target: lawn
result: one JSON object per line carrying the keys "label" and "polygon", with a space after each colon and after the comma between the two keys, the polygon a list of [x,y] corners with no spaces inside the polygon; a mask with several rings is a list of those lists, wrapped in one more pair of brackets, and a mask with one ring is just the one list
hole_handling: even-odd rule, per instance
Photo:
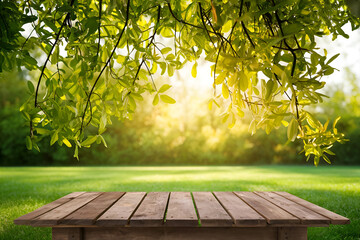
{"label": "lawn", "polygon": [[347,217],[351,219],[351,224],[309,229],[309,239],[360,239],[360,167],[335,167],[275,166],[257,166],[251,167],[231,166],[219,167],[38,167],[0,168],[0,239],[51,239],[51,230],[47,228],[36,228],[24,226],[16,226],[12,223],[14,219],[62,196],[74,191],[225,191],[286,191]]}

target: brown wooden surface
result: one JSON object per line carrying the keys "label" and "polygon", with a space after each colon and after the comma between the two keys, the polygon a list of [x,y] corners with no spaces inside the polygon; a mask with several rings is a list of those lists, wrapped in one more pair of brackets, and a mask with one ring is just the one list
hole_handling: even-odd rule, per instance
{"label": "brown wooden surface", "polygon": [[330,224],[330,219],[319,214],[305,207],[272,192],[254,192],[258,195],[278,206],[300,219],[303,224],[310,225],[315,225],[319,224],[328,225]]}
{"label": "brown wooden surface", "polygon": [[110,208],[102,215],[97,219],[96,224],[96,225],[103,226],[122,226],[127,225],[130,218],[137,208],[145,196],[147,194],[144,192],[128,192],[122,197]]}
{"label": "brown wooden surface", "polygon": [[278,240],[306,240],[307,238],[307,228],[305,227],[279,227],[278,230]]}
{"label": "brown wooden surface", "polygon": [[60,222],[61,224],[68,225],[92,225],[99,216],[112,206],[112,204],[120,198],[125,192],[105,192],[98,197],[93,200],[64,218]]}
{"label": "brown wooden surface", "polygon": [[[278,240],[278,229],[265,227],[254,228],[214,227],[153,227],[143,228],[145,227],[131,228],[85,228],[84,231],[85,240],[111,240],[115,239],[128,240],[198,240]],[[299,238],[295,237],[288,240],[306,240],[306,238]]]}
{"label": "brown wooden surface", "polygon": [[234,224],[232,219],[218,201],[211,192],[193,192],[194,201],[196,206],[199,217],[200,222],[202,226],[228,226]]}
{"label": "brown wooden surface", "polygon": [[97,192],[76,192],[63,197],[15,220],[15,224],[24,225],[62,227],[134,227],[138,228],[145,227],[189,227],[198,228],[200,222],[202,227],[295,227],[326,226],[330,223],[335,224],[349,224],[349,219],[285,192],[196,192],[192,193],[188,192],[151,192],[147,194],[143,192],[109,192],[105,193]]}
{"label": "brown wooden surface", "polygon": [[324,216],[330,219],[332,224],[349,224],[350,222],[351,221],[347,218],[335,213],[328,210],[298,197],[286,192],[275,192],[275,193],[284,197],[307,208]]}
{"label": "brown wooden surface", "polygon": [[198,221],[193,201],[190,192],[171,192],[168,205],[166,217],[166,226],[198,226]]}
{"label": "brown wooden surface", "polygon": [[84,238],[84,233],[83,235],[84,229],[82,228],[52,228],[52,240],[83,240]]}
{"label": "brown wooden surface", "polygon": [[149,192],[146,196],[142,203],[136,211],[130,220],[130,225],[135,226],[161,226],[163,223],[165,213],[167,205],[169,194],[168,192]]}
{"label": "brown wooden surface", "polygon": [[236,196],[237,195],[243,200],[264,217],[266,218],[268,224],[276,224],[289,225],[300,224],[300,220],[296,217],[294,216],[282,209],[270,202],[252,192],[235,192]]}
{"label": "brown wooden surface", "polygon": [[214,192],[214,194],[221,204],[224,207],[235,222],[235,225],[242,226],[251,226],[255,225],[259,226],[263,226],[267,225],[265,218],[263,217],[242,200],[238,196],[231,192]]}
{"label": "brown wooden surface", "polygon": [[63,204],[84,193],[85,192],[73,192],[52,202],[41,207],[32,212],[31,212],[16,219],[14,221],[15,224],[24,225],[31,225],[33,219],[57,207]]}
{"label": "brown wooden surface", "polygon": [[101,194],[101,192],[87,192],[75,198],[44,214],[34,219],[32,225],[41,226],[51,226],[59,224],[59,221],[76,210],[80,208]]}

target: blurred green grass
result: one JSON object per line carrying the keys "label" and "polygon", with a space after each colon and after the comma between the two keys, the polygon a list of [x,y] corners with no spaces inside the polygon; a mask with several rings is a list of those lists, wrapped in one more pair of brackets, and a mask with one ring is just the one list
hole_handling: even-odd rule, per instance
{"label": "blurred green grass", "polygon": [[286,191],[347,217],[351,219],[351,224],[316,228],[310,228],[308,233],[309,239],[360,239],[360,166],[344,167],[334,166],[324,167],[294,166],[229,166],[207,167],[165,167],[32,167],[0,168],[0,239],[51,239],[51,230],[47,228],[36,228],[25,226],[17,226],[12,223],[14,219],[58,198],[73,191],[209,191]]}

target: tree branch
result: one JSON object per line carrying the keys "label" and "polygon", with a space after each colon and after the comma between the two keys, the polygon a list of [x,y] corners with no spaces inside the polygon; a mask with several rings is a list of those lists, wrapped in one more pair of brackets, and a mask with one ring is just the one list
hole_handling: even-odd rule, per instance
{"label": "tree branch", "polygon": [[128,25],[129,15],[130,0],[127,1],[126,17],[124,26],[116,43],[109,57],[101,71],[95,81],[88,96],[85,107],[84,112],[82,117],[82,121],[81,125],[80,132],[81,133],[83,129],[83,125],[86,112],[92,95],[94,91],[96,85],[107,66],[110,62],[120,41],[127,26]]}
{"label": "tree branch", "polygon": [[[70,13],[67,13],[65,19],[64,19],[58,32],[56,35],[55,41],[50,50],[44,64],[40,75],[38,81],[35,93],[35,107],[37,107],[38,103],[37,101],[40,84],[46,68],[47,63],[49,60],[53,50],[55,47],[58,41],[62,30],[68,20],[70,16]],[[70,4],[70,6],[72,6],[74,2],[74,0],[72,0]]]}

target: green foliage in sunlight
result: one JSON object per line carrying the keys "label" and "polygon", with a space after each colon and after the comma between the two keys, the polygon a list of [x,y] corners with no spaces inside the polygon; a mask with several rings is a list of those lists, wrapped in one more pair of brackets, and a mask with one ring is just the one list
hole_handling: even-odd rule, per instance
{"label": "green foliage in sunlight", "polygon": [[[342,29],[343,24],[350,22],[354,30],[360,27],[360,20],[349,13],[345,0],[258,0],[254,1],[200,0],[194,1],[122,0],[72,0],[68,1],[30,0],[31,1],[2,2],[1,15],[5,11],[14,13],[14,17],[1,24],[2,34],[11,37],[5,38],[5,43],[14,39],[16,46],[8,60],[0,62],[5,70],[11,69],[9,62],[14,61],[19,67],[23,66],[30,70],[38,69],[39,77],[28,82],[28,87],[31,97],[20,108],[30,128],[27,147],[39,150],[38,143],[45,137],[50,139],[50,145],[57,143],[74,149],[77,158],[80,147],[89,147],[94,143],[106,143],[103,134],[116,116],[120,120],[131,119],[145,93],[154,94],[153,104],[157,105],[160,101],[171,104],[177,101],[166,93],[167,85],[157,88],[156,76],[165,74],[171,76],[187,62],[195,61],[191,73],[194,78],[197,74],[197,60],[203,55],[211,64],[214,87],[221,86],[221,92],[210,102],[216,104],[222,99],[226,100],[222,116],[223,122],[231,121],[230,126],[235,126],[238,116],[244,116],[244,110],[251,116],[250,133],[262,128],[268,133],[282,125],[288,126],[287,136],[289,140],[302,139],[306,156],[313,157],[316,166],[322,158],[328,162],[327,154],[333,154],[329,149],[335,142],[344,142],[344,135],[337,130],[335,124],[329,128],[327,123],[323,124],[304,108],[309,105],[322,102],[324,95],[318,92],[325,84],[320,78],[333,73],[334,69],[330,64],[337,56],[327,56],[326,50],[320,52],[316,47],[315,36],[333,35],[334,40],[338,35],[349,37]],[[26,39],[19,34],[21,25],[31,21],[32,33]],[[31,55],[30,49],[41,50],[45,56],[39,65]],[[84,130],[91,125],[98,130],[88,136]],[[2,57],[9,50],[1,47]],[[2,28],[8,25],[12,28]]]}
{"label": "green foliage in sunlight", "polygon": [[215,167],[158,167],[49,167],[43,168],[39,167],[25,168],[0,168],[0,187],[2,191],[0,195],[0,239],[25,239],[30,240],[51,239],[51,228],[36,228],[29,226],[19,226],[13,224],[13,220],[20,216],[32,211],[73,191],[142,191],[146,192],[155,191],[286,191],[351,219],[350,225],[333,225],[329,227],[321,227],[309,228],[308,240],[358,240],[360,225],[360,167],[323,167],[319,168],[292,166],[273,166],[241,167],[235,166],[225,167],[221,166]]}

